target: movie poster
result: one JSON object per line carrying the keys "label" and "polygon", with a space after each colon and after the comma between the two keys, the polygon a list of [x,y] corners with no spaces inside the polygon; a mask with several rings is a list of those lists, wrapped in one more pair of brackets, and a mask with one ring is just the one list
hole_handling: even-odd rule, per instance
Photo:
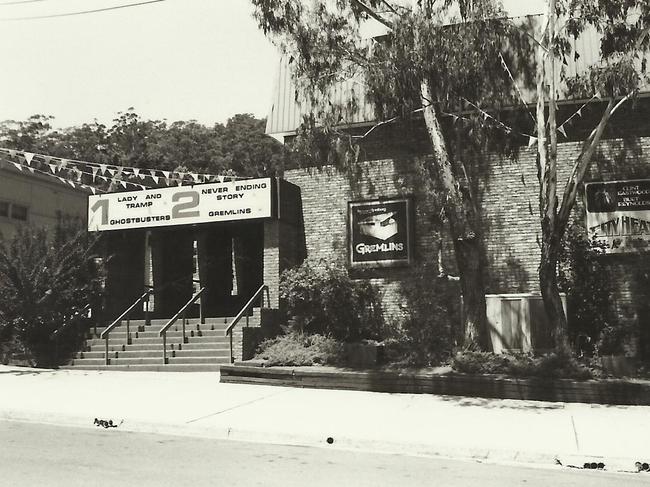
{"label": "movie poster", "polygon": [[607,182],[589,183],[585,184],[587,227],[589,237],[594,240],[605,253],[630,253],[650,250],[650,180],[628,180]]}
{"label": "movie poster", "polygon": [[349,217],[348,228],[350,264],[354,267],[362,267],[408,265],[411,261],[412,230],[411,223],[411,201],[407,198],[356,202],[349,203],[348,213]]}

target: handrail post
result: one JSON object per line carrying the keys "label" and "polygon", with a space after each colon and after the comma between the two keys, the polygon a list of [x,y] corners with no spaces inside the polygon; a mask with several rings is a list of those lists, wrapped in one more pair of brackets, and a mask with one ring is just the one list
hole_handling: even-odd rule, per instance
{"label": "handrail post", "polygon": [[166,331],[164,331],[162,336],[163,340],[163,365],[166,365],[167,363],[166,341]]}
{"label": "handrail post", "polygon": [[200,317],[199,315],[200,320],[200,324],[204,324],[205,323],[205,319],[203,311],[203,299],[199,300],[199,311]]}
{"label": "handrail post", "polygon": [[150,300],[149,299],[150,295],[148,293],[145,303],[145,326],[151,324],[150,317],[149,304]]}
{"label": "handrail post", "polygon": [[126,345],[130,345],[130,318],[127,317],[126,324]]}
{"label": "handrail post", "polygon": [[187,343],[186,336],[186,319],[185,312],[183,312],[182,319],[182,335],[183,341],[182,339],[183,344]]}
{"label": "handrail post", "polygon": [[234,360],[235,358],[233,354],[233,334],[232,329],[229,334],[230,336],[230,363],[233,364],[235,360]]}
{"label": "handrail post", "polygon": [[109,356],[109,342],[108,333],[105,338],[105,365],[107,365],[108,366],[110,361]]}

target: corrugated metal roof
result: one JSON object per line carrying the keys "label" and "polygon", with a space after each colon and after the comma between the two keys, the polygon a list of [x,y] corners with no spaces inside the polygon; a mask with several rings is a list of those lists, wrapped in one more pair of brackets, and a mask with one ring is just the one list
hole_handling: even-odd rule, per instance
{"label": "corrugated metal roof", "polygon": [[[310,111],[307,103],[298,101],[296,84],[292,78],[290,66],[286,60],[281,60],[277,73],[271,108],[267,118],[266,133],[277,138],[294,133],[301,123],[303,115],[307,115]],[[353,113],[347,113],[342,125],[349,125],[375,122],[373,106],[365,100],[365,92],[364,85],[358,80],[348,80],[335,83],[332,89],[331,102],[336,105],[344,105],[350,100],[350,95],[353,89],[359,102],[358,108]],[[580,57],[576,60],[573,55],[566,59],[565,71],[568,77],[581,73],[598,59],[599,51],[598,35],[594,29],[582,35],[574,44],[575,50],[580,53]],[[534,103],[536,95],[535,89],[522,89],[523,97],[527,103]],[[566,91],[566,87],[560,87],[561,92]],[[559,81],[559,68],[557,74]]]}

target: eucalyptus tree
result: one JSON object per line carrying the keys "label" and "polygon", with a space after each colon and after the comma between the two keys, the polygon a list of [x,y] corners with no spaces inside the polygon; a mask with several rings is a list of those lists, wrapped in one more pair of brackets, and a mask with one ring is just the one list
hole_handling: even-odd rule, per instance
{"label": "eucalyptus tree", "polygon": [[[292,66],[294,76],[311,112],[305,119],[302,132],[322,140],[323,134],[336,135],[333,147],[339,148],[343,139],[336,127],[344,121],[345,113],[360,100],[349,100],[346,106],[334,106],[328,98],[332,86],[341,78],[356,78],[365,84],[366,100],[373,104],[378,125],[390,120],[423,119],[432,157],[425,158],[423,169],[427,191],[440,206],[452,239],[465,307],[465,348],[489,349],[485,295],[485,262],[477,172],[469,170],[470,156],[467,148],[484,146],[487,130],[486,109],[495,110],[504,105],[516,105],[516,90],[505,63],[522,77],[531,70],[531,40],[525,30],[511,21],[496,1],[488,0],[467,1],[331,0],[304,2],[297,0],[252,0],[260,27],[283,51]],[[363,31],[368,22],[377,24],[386,29],[382,36],[370,41],[364,38]],[[457,119],[456,114],[462,106],[470,110],[463,115],[463,123],[447,123]],[[350,156],[332,160],[350,165]],[[358,154],[354,143],[346,154]]]}
{"label": "eucalyptus tree", "polygon": [[[612,116],[626,102],[635,96],[647,84],[646,60],[650,39],[650,2],[642,0],[547,0],[548,8],[537,48],[537,111],[539,202],[541,225],[541,257],[539,269],[540,286],[547,314],[553,327],[556,351],[565,354],[571,353],[567,333],[567,323],[558,288],[557,268],[562,239],[565,233],[577,195]],[[593,100],[600,110],[595,126],[583,143],[578,155],[572,162],[570,174],[559,197],[557,169],[559,128],[557,118],[558,80],[564,80],[570,87],[572,97]],[[570,42],[590,30],[598,35],[599,56],[585,71],[572,78],[567,77],[565,70],[559,67],[568,56],[580,56],[571,47],[577,44]]]}

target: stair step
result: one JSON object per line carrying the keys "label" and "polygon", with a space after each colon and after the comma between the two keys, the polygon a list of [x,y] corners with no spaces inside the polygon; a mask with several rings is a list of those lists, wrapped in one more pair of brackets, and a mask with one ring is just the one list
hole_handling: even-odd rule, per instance
{"label": "stair step", "polygon": [[157,365],[142,364],[130,365],[111,365],[107,366],[103,364],[101,365],[86,365],[62,366],[61,369],[72,370],[96,370],[117,371],[130,372],[128,371],[139,372],[219,372],[221,364],[169,364],[165,365],[161,364]]}
{"label": "stair step", "polygon": [[[167,351],[168,356],[183,357],[189,357],[193,356],[204,357],[228,357],[230,353],[229,348],[224,348],[216,349],[211,348],[207,349],[175,350],[173,351],[169,349]],[[150,350],[132,350],[128,349],[125,351],[109,351],[109,358],[113,359],[116,358],[116,353],[118,358],[151,358],[162,357],[162,349]],[[80,352],[75,359],[75,361],[89,359],[103,359],[105,351],[91,351],[89,352]]]}
{"label": "stair step", "polygon": [[[195,356],[181,357],[172,357],[168,356],[169,364],[205,364],[228,363],[228,357]],[[110,358],[110,366],[129,365],[155,365],[162,364],[162,354],[157,357],[117,358]],[[90,366],[105,365],[105,358],[85,358],[83,359],[74,359],[72,365],[75,366]]]}

